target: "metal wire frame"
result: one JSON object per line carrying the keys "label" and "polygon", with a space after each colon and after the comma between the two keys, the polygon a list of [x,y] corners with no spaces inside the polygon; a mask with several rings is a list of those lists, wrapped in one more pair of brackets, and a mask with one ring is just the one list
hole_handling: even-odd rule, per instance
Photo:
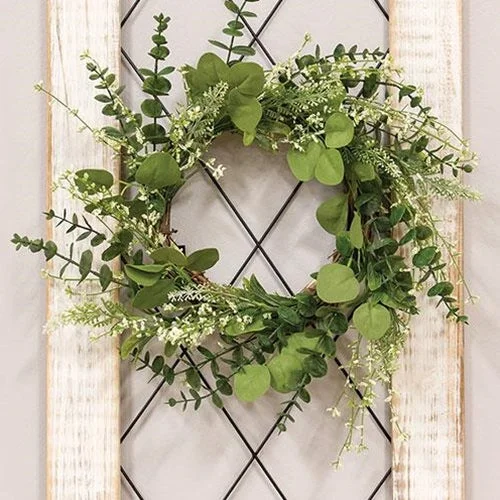
{"label": "metal wire frame", "polygon": [[[209,172],[205,171],[221,196],[254,243],[253,247],[229,283],[234,284],[240,276],[255,254],[259,251],[289,294],[293,295],[293,291],[273,261],[266,252],[262,245],[298,193],[302,183],[298,182],[259,239],[253,232],[221,185]],[[281,499],[287,498],[260,459],[259,454],[266,445],[278,426],[282,417],[278,418],[255,450],[254,450],[228,410],[224,407],[222,411],[225,417],[251,454],[250,458],[237,476],[224,496],[224,500],[229,499],[254,461],[261,469]],[[268,49],[259,38],[285,0],[278,0],[266,17],[256,32],[252,28],[244,18],[243,21],[251,37],[250,46],[257,44],[260,49],[270,63],[274,65],[275,61]],[[166,381],[162,380],[155,389],[128,426],[120,438],[122,443],[134,428],[160,392]],[[371,407],[367,408],[374,422],[388,442],[391,443],[391,436]],[[373,500],[391,474],[391,468],[389,468],[371,492],[368,500]],[[121,473],[138,499],[144,499],[134,482],[122,466]],[[124,61],[143,80],[137,66],[127,52],[122,47],[121,51]],[[121,24],[123,28],[142,0],[135,0],[123,18]],[[183,348],[181,354],[174,364],[174,369],[184,356],[188,363],[195,367],[194,361],[187,350]],[[389,15],[379,0],[373,0],[384,17],[389,21]],[[205,389],[211,390],[211,385],[201,371],[197,369]],[[347,371],[343,368],[339,358],[334,359],[344,377],[349,378]],[[288,411],[294,403],[289,402],[284,411]],[[356,389],[357,397],[362,397],[361,393]],[[167,109],[162,104],[165,113],[169,114]]]}

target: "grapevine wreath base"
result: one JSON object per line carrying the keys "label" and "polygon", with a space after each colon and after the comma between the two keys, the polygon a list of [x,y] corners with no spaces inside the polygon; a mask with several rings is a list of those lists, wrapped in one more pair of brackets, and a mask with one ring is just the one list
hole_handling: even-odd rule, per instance
{"label": "grapevine wreath base", "polygon": [[[165,65],[169,52],[165,35],[170,19],[159,14],[152,40],[152,68],[142,68],[144,99],[139,113],[131,110],[123,100],[115,75],[84,53],[83,57],[104,115],[115,118],[118,127],[91,128],[78,113],[39,84],[35,87],[68,109],[101,142],[112,148],[123,162],[124,178],[118,179],[104,169],[92,168],[66,173],[54,185],[82,202],[82,214],[47,212],[47,217],[68,233],[68,246],[60,250],[54,242],[14,235],[13,243],[61,262],[62,268],[51,267],[46,276],[66,282],[68,293],[82,296],[82,281],[91,284],[93,290],[47,327],[54,329],[61,324],[82,324],[97,328],[99,335],[125,335],[120,354],[171,384],[180,377],[188,387],[167,402],[197,408],[207,399],[220,408],[233,393],[240,401],[253,402],[270,390],[282,393],[294,404],[281,414],[279,429],[284,430],[294,408],[311,400],[307,387],[313,379],[326,375],[336,350],[336,340],[352,329],[351,358],[343,367],[348,373],[344,392],[329,410],[336,416],[341,398],[348,397],[347,436],[343,450],[352,447],[353,435],[375,395],[374,388],[380,381],[388,386],[406,336],[409,317],[418,314],[416,297],[422,290],[457,321],[465,321],[448,278],[447,262],[455,263],[454,242],[446,240],[432,211],[431,197],[476,199],[477,195],[460,182],[461,172],[471,172],[476,162],[466,143],[434,117],[417,87],[401,82],[389,56],[378,50],[370,51],[338,45],[332,53],[299,51],[288,60],[265,71],[258,63],[240,60],[255,53],[252,48],[235,44],[251,12],[229,0],[225,3],[233,18],[223,30],[229,42],[209,41],[227,55],[223,59],[211,51],[202,55],[195,66],[182,67],[187,102],[170,115],[161,100],[171,89],[169,75],[176,69]],[[293,297],[266,292],[255,276],[248,277],[240,288],[211,282],[206,273],[219,259],[217,248],[204,248],[185,255],[176,244],[169,214],[176,195],[199,169],[218,179],[225,169],[207,154],[214,139],[222,134],[239,134],[245,146],[256,145],[272,153],[285,149],[290,170],[299,181],[332,185],[332,195],[316,208],[317,223],[332,236],[332,249],[325,249],[325,265],[311,273],[312,283]],[[201,380],[199,370],[209,364],[215,382],[211,390]],[[120,258],[123,272],[115,272],[107,262]],[[119,288],[125,300],[117,303],[110,294]],[[79,273],[69,277],[72,267]]]}

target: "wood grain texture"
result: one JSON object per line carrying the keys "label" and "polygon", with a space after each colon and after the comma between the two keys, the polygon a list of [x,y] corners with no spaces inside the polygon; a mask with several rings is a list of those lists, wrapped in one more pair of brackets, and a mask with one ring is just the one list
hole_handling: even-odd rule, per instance
{"label": "wood grain texture", "polygon": [[[464,498],[463,379],[463,331],[461,326],[446,320],[442,308],[436,309],[435,300],[420,299],[421,314],[413,320],[410,336],[401,360],[401,366],[394,378],[394,386],[399,395],[395,403],[401,428],[411,436],[405,441],[398,439],[396,428],[393,454],[394,498],[398,500],[459,500]],[[433,105],[434,114],[460,134],[462,126],[462,71],[461,0],[390,0],[390,50],[397,63],[404,68],[406,81],[423,86],[426,93],[426,103]],[[462,209],[460,203],[435,202],[435,211],[443,221],[441,226],[461,251],[462,246]],[[459,282],[457,273],[453,273],[452,281]]]}
{"label": "wood grain texture", "polygon": [[[61,500],[84,499],[119,499],[119,360],[116,340],[104,339],[94,343],[89,339],[90,332],[84,328],[64,327],[48,335],[47,368],[47,498]],[[48,0],[49,86],[54,94],[81,112],[90,124],[103,125],[98,103],[93,98],[93,87],[89,81],[85,65],[78,56],[87,48],[95,58],[110,66],[111,70],[117,72],[119,67],[119,0]],[[108,150],[96,144],[91,134],[79,132],[76,119],[59,106],[53,103],[49,109],[48,205],[60,214],[65,207],[69,214],[81,211],[81,207],[62,190],[50,191],[51,182],[68,169],[87,167],[103,167],[118,173],[118,166]],[[48,292],[48,320],[54,319],[75,301],[64,294],[64,284],[51,283]],[[76,236],[48,227],[49,235],[61,249],[66,248]]]}

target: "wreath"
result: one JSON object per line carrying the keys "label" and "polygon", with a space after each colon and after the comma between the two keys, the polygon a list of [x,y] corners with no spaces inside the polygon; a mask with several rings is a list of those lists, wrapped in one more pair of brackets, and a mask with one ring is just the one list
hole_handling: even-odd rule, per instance
{"label": "wreath", "polygon": [[[465,141],[437,120],[423,102],[421,89],[401,82],[388,54],[339,45],[327,55],[318,46],[311,54],[303,47],[288,60],[266,71],[260,64],[241,60],[254,54],[253,48],[235,44],[252,12],[230,0],[224,2],[233,17],[223,30],[230,42],[209,41],[226,54],[225,60],[212,52],[203,54],[196,65],[182,67],[187,102],[170,115],[161,100],[171,89],[166,32],[170,18],[158,14],[150,51],[153,67],[140,69],[145,97],[137,113],[124,102],[116,76],[87,54],[82,54],[104,115],[116,119],[117,127],[94,128],[40,83],[35,87],[68,109],[97,140],[111,147],[122,160],[124,175],[120,180],[104,169],[86,169],[64,174],[55,184],[83,203],[83,214],[47,212],[46,217],[76,236],[63,251],[52,241],[14,235],[13,244],[61,261],[62,267],[45,271],[48,277],[65,281],[69,294],[86,295],[48,327],[78,323],[98,328],[98,335],[124,335],[120,354],[170,384],[180,377],[188,386],[168,404],[199,407],[208,398],[219,408],[230,395],[249,403],[271,390],[288,395],[286,409],[280,413],[279,430],[285,430],[293,409],[312,398],[307,388],[312,380],[327,374],[339,338],[352,329],[350,360],[340,367],[348,373],[344,392],[329,411],[338,416],[341,397],[349,397],[347,435],[343,450],[352,448],[353,436],[366,408],[376,399],[374,388],[380,381],[388,386],[408,331],[408,318],[419,313],[416,297],[421,290],[447,310],[448,318],[466,322],[448,275],[448,262],[457,267],[453,241],[448,241],[432,211],[432,197],[477,199],[477,194],[461,183],[461,172],[471,173],[477,160]],[[254,275],[246,278],[241,287],[213,283],[207,273],[220,259],[216,248],[202,248],[186,255],[176,241],[170,215],[175,196],[199,169],[218,180],[225,168],[210,157],[210,146],[216,137],[227,133],[240,135],[245,146],[255,145],[271,152],[286,151],[288,166],[297,180],[339,187],[315,209],[317,222],[332,238],[332,250],[325,250],[325,265],[311,273],[312,282],[293,297],[267,292]],[[210,384],[199,373],[208,364],[213,378]],[[118,272],[106,263],[119,258],[123,269]],[[117,303],[110,294],[119,288],[123,300]],[[71,266],[79,273],[68,277]]]}

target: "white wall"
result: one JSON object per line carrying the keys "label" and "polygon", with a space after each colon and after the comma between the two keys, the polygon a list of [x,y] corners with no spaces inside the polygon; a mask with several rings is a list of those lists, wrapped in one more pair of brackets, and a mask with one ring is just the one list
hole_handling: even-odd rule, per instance
{"label": "white wall", "polygon": [[[8,241],[13,231],[42,235],[45,223],[40,213],[44,209],[45,156],[45,113],[42,98],[31,91],[32,83],[44,77],[45,24],[44,1],[9,2],[3,0],[0,9],[0,57],[2,102],[0,120],[0,143],[3,190],[0,200],[3,222],[0,228],[3,288],[0,312],[4,326],[0,339],[2,357],[0,377],[0,500],[33,500],[44,497],[44,341],[41,331],[45,309],[44,284],[36,280],[42,261],[15,254]],[[498,122],[497,114],[500,109],[496,92],[500,69],[497,53],[500,42],[500,32],[497,25],[500,14],[499,0],[465,1],[464,14],[465,36],[465,101],[466,131],[482,158],[481,168],[473,177],[473,182],[485,195],[485,201],[466,210],[466,271],[473,290],[482,297],[480,304],[470,308],[471,324],[466,333],[467,498],[471,500],[495,500],[499,497],[498,452],[500,448],[499,417],[500,406],[496,397],[500,376],[500,337],[497,330],[500,274],[497,258],[500,248],[500,171],[497,166]]]}
{"label": "white wall", "polygon": [[500,15],[500,3],[496,0],[468,1],[464,9],[465,87],[464,102],[466,133],[471,139],[472,145],[481,154],[481,166],[471,180],[484,195],[483,203],[467,207],[465,222],[466,274],[474,290],[480,297],[480,303],[469,308],[471,326],[467,329],[465,342],[466,412],[466,449],[468,498],[475,500],[497,500],[500,496],[500,477],[498,473],[498,451],[500,447],[500,404],[497,396],[500,383],[500,337],[499,332],[500,268],[498,260],[500,253],[500,171],[498,157],[499,134],[498,117],[500,109],[498,95],[500,72],[498,49],[500,45],[500,31],[497,26]]}
{"label": "white wall", "polygon": [[0,309],[3,327],[0,334],[0,500],[35,500],[44,496],[44,384],[45,380],[44,339],[41,333],[45,311],[45,284],[38,278],[42,262],[35,257],[28,258],[16,253],[9,241],[14,231],[30,234],[43,234],[44,228],[45,178],[45,112],[43,99],[32,91],[33,84],[45,76],[45,17],[43,1],[10,2],[3,0],[0,4],[0,94],[2,98],[0,109],[0,162],[2,178],[2,194],[0,198],[0,213],[4,214],[0,229],[0,254],[2,258],[2,291]]}

